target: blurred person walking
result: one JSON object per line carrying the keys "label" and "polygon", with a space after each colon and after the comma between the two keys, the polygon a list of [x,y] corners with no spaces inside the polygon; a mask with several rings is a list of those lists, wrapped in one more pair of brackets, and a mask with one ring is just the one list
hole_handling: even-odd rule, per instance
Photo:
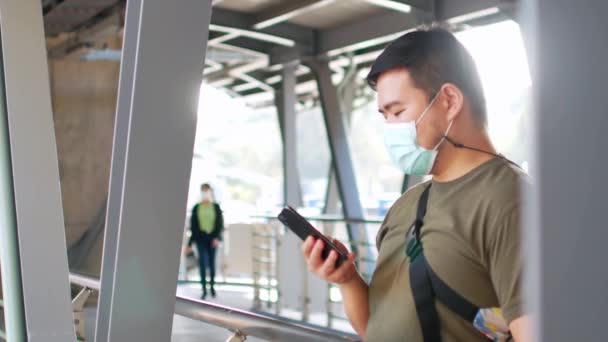
{"label": "blurred person walking", "polygon": [[220,206],[215,200],[213,189],[208,183],[201,184],[201,201],[193,207],[190,220],[191,235],[188,244],[187,253],[192,251],[192,244],[196,242],[199,258],[199,266],[202,289],[202,294],[201,298],[205,299],[207,295],[207,285],[206,272],[209,268],[210,286],[211,297],[216,298],[215,283],[216,257],[217,249],[222,238],[222,234],[224,227],[224,223],[223,214]]}

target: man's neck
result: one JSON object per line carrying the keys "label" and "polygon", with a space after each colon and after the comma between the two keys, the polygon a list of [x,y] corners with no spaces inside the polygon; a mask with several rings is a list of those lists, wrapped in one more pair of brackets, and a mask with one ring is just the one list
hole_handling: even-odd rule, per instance
{"label": "man's neck", "polygon": [[484,163],[494,158],[495,150],[489,139],[486,135],[482,135],[475,138],[464,139],[460,140],[454,139],[455,142],[460,143],[468,147],[472,147],[478,149],[489,152],[489,154],[464,148],[456,148],[448,141],[444,141],[441,147],[434,167],[432,171],[433,179],[438,182],[447,182],[455,180],[465,175]]}

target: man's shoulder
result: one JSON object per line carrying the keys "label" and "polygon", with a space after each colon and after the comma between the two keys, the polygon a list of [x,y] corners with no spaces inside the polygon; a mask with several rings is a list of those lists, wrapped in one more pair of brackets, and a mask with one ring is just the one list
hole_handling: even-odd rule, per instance
{"label": "man's shoulder", "polygon": [[417,200],[421,195],[424,190],[432,183],[428,180],[414,185],[406,190],[395,202],[393,206],[396,206],[404,204],[404,202],[409,202],[413,200]]}
{"label": "man's shoulder", "polygon": [[488,201],[496,201],[500,203],[508,202],[519,203],[522,196],[522,191],[525,187],[529,187],[532,183],[530,178],[522,168],[505,160],[504,160],[497,163],[482,176],[477,185],[483,192],[483,197]]}

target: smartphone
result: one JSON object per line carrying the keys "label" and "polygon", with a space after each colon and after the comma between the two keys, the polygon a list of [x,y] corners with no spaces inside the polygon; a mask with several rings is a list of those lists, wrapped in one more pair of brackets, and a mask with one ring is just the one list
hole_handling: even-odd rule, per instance
{"label": "smartphone", "polygon": [[278,217],[278,219],[304,241],[307,237],[311,235],[316,239],[321,239],[324,243],[324,248],[321,255],[322,259],[326,259],[331,251],[332,250],[336,251],[338,258],[336,262],[336,267],[339,267],[348,257],[346,253],[345,253],[329,239],[325,235],[320,232],[294,209],[290,207],[287,207],[282,210]]}

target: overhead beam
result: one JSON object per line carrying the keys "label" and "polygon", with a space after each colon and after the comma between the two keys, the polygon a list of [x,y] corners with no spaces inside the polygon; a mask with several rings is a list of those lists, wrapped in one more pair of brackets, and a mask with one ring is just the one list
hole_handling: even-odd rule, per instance
{"label": "overhead beam", "polygon": [[255,44],[249,44],[237,46],[233,44],[232,45],[233,41],[230,45],[221,43],[215,45],[214,48],[221,50],[238,53],[244,54],[249,56],[252,58],[267,58],[267,53],[259,51],[261,43],[262,42],[252,42]]}
{"label": "overhead beam", "polygon": [[365,0],[368,2],[383,7],[399,11],[405,12],[406,6],[416,9],[428,12],[434,12],[434,0]]}
{"label": "overhead beam", "polygon": [[224,34],[214,38],[208,40],[208,46],[214,46],[218,44],[223,43],[236,38],[240,37],[239,33],[234,32],[232,33],[224,33]]}
{"label": "overhead beam", "polygon": [[[232,39],[228,42],[224,43],[215,43],[214,47],[228,50],[237,51],[241,51],[246,54],[256,55],[262,57],[266,57],[269,53],[272,48],[272,44],[267,42],[244,38],[246,37],[240,37]],[[226,48],[228,47],[233,47],[234,49]]]}
{"label": "overhead beam", "polygon": [[428,13],[418,11],[413,8],[412,13],[407,15],[397,12],[389,12],[380,14],[363,20],[355,21],[349,24],[321,31],[319,35],[318,47],[319,53],[327,53],[334,50],[344,49],[353,46],[364,46],[381,44],[384,40],[389,41],[393,39],[392,36],[414,28],[427,21],[431,21],[433,17]]}
{"label": "overhead beam", "polygon": [[289,23],[283,23],[261,30],[256,30],[254,27],[258,19],[254,15],[218,8],[214,8],[211,20],[212,25],[216,25],[265,34],[272,35],[280,38],[292,40],[298,45],[302,47],[313,47],[315,39],[315,30],[298,25]]}
{"label": "overhead beam", "polygon": [[458,17],[464,17],[462,18],[471,17],[476,19],[482,16],[490,15],[499,11],[499,7],[501,4],[501,0],[462,0],[458,1],[450,0],[438,0],[436,3],[436,15],[438,20],[443,21],[447,21],[464,22],[462,21],[457,21]]}
{"label": "overhead beam", "polygon": [[[381,14],[332,29],[322,30],[318,36],[317,53],[321,54],[331,52],[336,52],[350,51],[380,44],[387,43],[407,31],[434,20],[457,22],[463,22],[499,13],[505,1],[493,0],[464,0],[456,2],[452,0],[437,0],[433,11],[421,10],[417,7],[425,3],[421,1],[395,1],[404,4],[411,4],[413,10],[408,14],[394,11]],[[423,8],[428,9],[431,3]]]}
{"label": "overhead beam", "polygon": [[221,32],[238,36],[244,36],[253,39],[271,43],[284,46],[292,47],[296,45],[296,43],[294,40],[258,31],[248,29],[236,28],[229,26],[225,26],[221,25],[211,24],[209,30]]}
{"label": "overhead beam", "polygon": [[266,28],[286,21],[304,13],[320,8],[335,2],[335,0],[305,0],[293,1],[294,0],[280,4],[270,9],[256,18],[256,23],[252,27],[258,30]]}
{"label": "overhead beam", "polygon": [[393,0],[367,0],[365,1],[374,5],[388,9],[394,10],[400,12],[407,13],[411,13],[412,10],[412,6],[406,2]]}

